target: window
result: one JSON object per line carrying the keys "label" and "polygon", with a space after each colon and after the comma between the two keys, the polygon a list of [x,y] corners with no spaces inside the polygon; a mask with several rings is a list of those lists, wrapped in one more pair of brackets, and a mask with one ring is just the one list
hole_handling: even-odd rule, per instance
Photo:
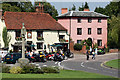
{"label": "window", "polygon": [[98,19],[98,23],[101,23],[101,19]]}
{"label": "window", "polygon": [[82,35],[82,28],[77,28],[77,35]]}
{"label": "window", "polygon": [[65,35],[59,35],[59,39],[65,39]]}
{"label": "window", "polygon": [[92,19],[90,18],[88,18],[88,23],[91,23],[92,21]]}
{"label": "window", "polygon": [[88,28],[88,33],[90,36],[91,32],[91,28]]}
{"label": "window", "polygon": [[102,34],[102,28],[98,28],[97,30],[97,34]]}
{"label": "window", "polygon": [[43,31],[37,31],[37,37],[43,37]]}
{"label": "window", "polygon": [[97,40],[98,46],[102,46],[102,40],[98,40],[98,42]]}
{"label": "window", "polygon": [[21,31],[16,31],[16,37],[21,37]]}
{"label": "window", "polygon": [[81,19],[79,17],[78,22],[79,23],[81,23]]}
{"label": "window", "polygon": [[43,43],[37,43],[37,49],[43,49]]}
{"label": "window", "polygon": [[77,40],[77,43],[80,44],[81,42],[81,40]]}

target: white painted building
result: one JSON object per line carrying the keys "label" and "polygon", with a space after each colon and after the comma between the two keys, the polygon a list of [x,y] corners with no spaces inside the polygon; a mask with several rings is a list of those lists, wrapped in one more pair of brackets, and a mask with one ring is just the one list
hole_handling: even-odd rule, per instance
{"label": "white painted building", "polygon": [[63,45],[63,49],[66,50],[68,49],[69,45],[69,37],[67,33],[67,29],[66,29],[55,20],[48,14],[47,13],[31,12],[5,12],[3,17],[4,19],[5,20],[0,20],[0,40],[1,48],[4,47],[4,43],[2,39],[2,33],[3,27],[7,27],[8,32],[11,37],[11,40],[9,44],[9,50],[14,50],[12,51],[19,52],[17,51],[21,50],[21,41],[22,43],[21,37],[21,33],[22,23],[26,24],[25,25],[26,31],[26,37],[25,35],[26,41],[26,50],[28,51],[34,49],[36,49],[36,53],[38,53],[38,52],[43,50],[43,49],[47,51],[48,52],[50,51],[51,47],[50,45],[56,44],[60,44]]}

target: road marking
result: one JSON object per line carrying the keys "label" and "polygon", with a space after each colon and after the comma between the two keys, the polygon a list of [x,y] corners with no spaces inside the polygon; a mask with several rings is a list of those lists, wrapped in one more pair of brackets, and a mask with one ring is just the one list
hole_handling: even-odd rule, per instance
{"label": "road marking", "polygon": [[82,67],[86,67],[83,65],[84,63],[83,61],[81,64]]}
{"label": "road marking", "polygon": [[48,65],[44,65],[42,66],[46,66]]}
{"label": "road marking", "polygon": [[97,70],[99,70],[91,67],[87,67],[88,69]]}

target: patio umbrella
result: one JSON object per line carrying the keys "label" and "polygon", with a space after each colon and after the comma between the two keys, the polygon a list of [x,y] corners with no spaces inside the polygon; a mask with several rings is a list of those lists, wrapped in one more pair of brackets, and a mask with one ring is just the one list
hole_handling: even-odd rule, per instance
{"label": "patio umbrella", "polygon": [[59,44],[54,47],[61,47],[63,46]]}

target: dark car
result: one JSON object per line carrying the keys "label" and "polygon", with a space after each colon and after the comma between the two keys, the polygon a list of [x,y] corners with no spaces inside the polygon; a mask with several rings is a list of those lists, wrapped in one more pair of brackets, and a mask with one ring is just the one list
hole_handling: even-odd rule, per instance
{"label": "dark car", "polygon": [[99,55],[105,54],[105,53],[104,49],[99,49],[97,52],[98,56]]}
{"label": "dark car", "polygon": [[[19,60],[18,59],[22,57],[22,54],[20,53],[8,53],[3,59],[4,62],[11,63],[15,63]],[[25,55],[25,58],[27,58],[31,61],[34,61],[34,58],[32,58],[28,55]]]}

